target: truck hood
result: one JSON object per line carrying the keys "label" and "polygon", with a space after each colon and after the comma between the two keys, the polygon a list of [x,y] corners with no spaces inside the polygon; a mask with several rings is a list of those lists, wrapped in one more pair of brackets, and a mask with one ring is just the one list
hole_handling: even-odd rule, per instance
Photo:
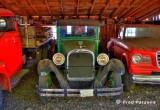
{"label": "truck hood", "polygon": [[155,50],[160,49],[160,38],[136,38],[134,39],[127,39],[122,41],[125,46],[127,46],[130,50],[137,49],[143,50],[146,51],[151,50]]}
{"label": "truck hood", "polygon": [[[96,42],[94,41],[78,40],[62,40],[61,43],[61,50],[63,54],[66,54],[71,51],[77,49],[86,49],[92,51],[94,54],[95,52],[96,46]],[[80,46],[81,44],[82,48]]]}

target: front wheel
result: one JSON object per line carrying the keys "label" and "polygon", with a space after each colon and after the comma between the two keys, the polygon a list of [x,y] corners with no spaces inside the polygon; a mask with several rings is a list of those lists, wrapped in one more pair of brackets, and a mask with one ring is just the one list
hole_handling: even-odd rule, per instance
{"label": "front wheel", "polygon": [[131,76],[128,71],[127,66],[125,67],[126,69],[125,68],[125,73],[122,77],[122,79],[124,86],[123,87],[124,91],[129,92],[130,92],[134,89],[135,85],[131,80]]}
{"label": "front wheel", "polygon": [[0,87],[0,110],[3,110],[3,92],[1,86]]}
{"label": "front wheel", "polygon": [[[108,81],[107,86],[111,88],[121,87],[122,86],[122,82],[121,75],[119,74],[113,73],[115,72],[110,72],[108,76]],[[120,95],[117,95],[112,97],[114,101],[117,101],[115,100],[120,99]]]}

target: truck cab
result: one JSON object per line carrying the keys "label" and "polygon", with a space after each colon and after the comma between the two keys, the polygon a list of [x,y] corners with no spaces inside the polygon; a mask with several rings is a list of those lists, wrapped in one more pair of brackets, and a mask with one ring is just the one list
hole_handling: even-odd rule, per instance
{"label": "truck cab", "polygon": [[3,108],[3,97],[2,90],[7,90],[11,91],[12,88],[15,87],[23,75],[24,76],[27,72],[29,70],[22,70],[23,59],[22,56],[22,50],[21,39],[19,34],[18,27],[15,17],[14,13],[6,9],[0,8],[0,53],[1,51],[0,58],[0,108]]}

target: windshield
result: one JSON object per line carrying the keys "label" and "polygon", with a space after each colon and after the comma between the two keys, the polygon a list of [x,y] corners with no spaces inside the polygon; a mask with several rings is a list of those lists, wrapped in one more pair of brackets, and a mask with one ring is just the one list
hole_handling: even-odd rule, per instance
{"label": "windshield", "polygon": [[125,33],[125,38],[134,38],[149,37],[160,38],[160,27],[158,26],[147,26],[141,27],[143,26],[139,27],[127,27]]}
{"label": "windshield", "polygon": [[0,32],[6,32],[11,31],[15,31],[14,21],[13,17],[0,17]]}
{"label": "windshield", "polygon": [[60,38],[75,37],[88,37],[95,38],[96,36],[96,26],[60,26]]}

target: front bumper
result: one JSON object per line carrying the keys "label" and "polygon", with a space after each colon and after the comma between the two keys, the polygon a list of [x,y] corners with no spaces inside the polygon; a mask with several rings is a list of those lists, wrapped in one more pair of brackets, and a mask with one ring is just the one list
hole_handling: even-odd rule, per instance
{"label": "front bumper", "polygon": [[123,90],[123,84],[121,87],[113,88],[102,88],[86,89],[51,89],[39,88],[37,85],[37,91],[39,96],[50,97],[84,97],[99,96],[116,96],[121,94]]}
{"label": "front bumper", "polygon": [[132,77],[133,83],[137,83],[148,84],[160,84],[160,75],[132,75]]}
{"label": "front bumper", "polygon": [[129,73],[134,74],[132,75],[136,74],[147,75],[152,75],[152,73],[157,72],[159,72],[160,74],[160,68],[159,68],[156,66],[154,66],[150,64],[146,65],[148,64],[140,64],[136,65],[131,65],[129,69]]}

